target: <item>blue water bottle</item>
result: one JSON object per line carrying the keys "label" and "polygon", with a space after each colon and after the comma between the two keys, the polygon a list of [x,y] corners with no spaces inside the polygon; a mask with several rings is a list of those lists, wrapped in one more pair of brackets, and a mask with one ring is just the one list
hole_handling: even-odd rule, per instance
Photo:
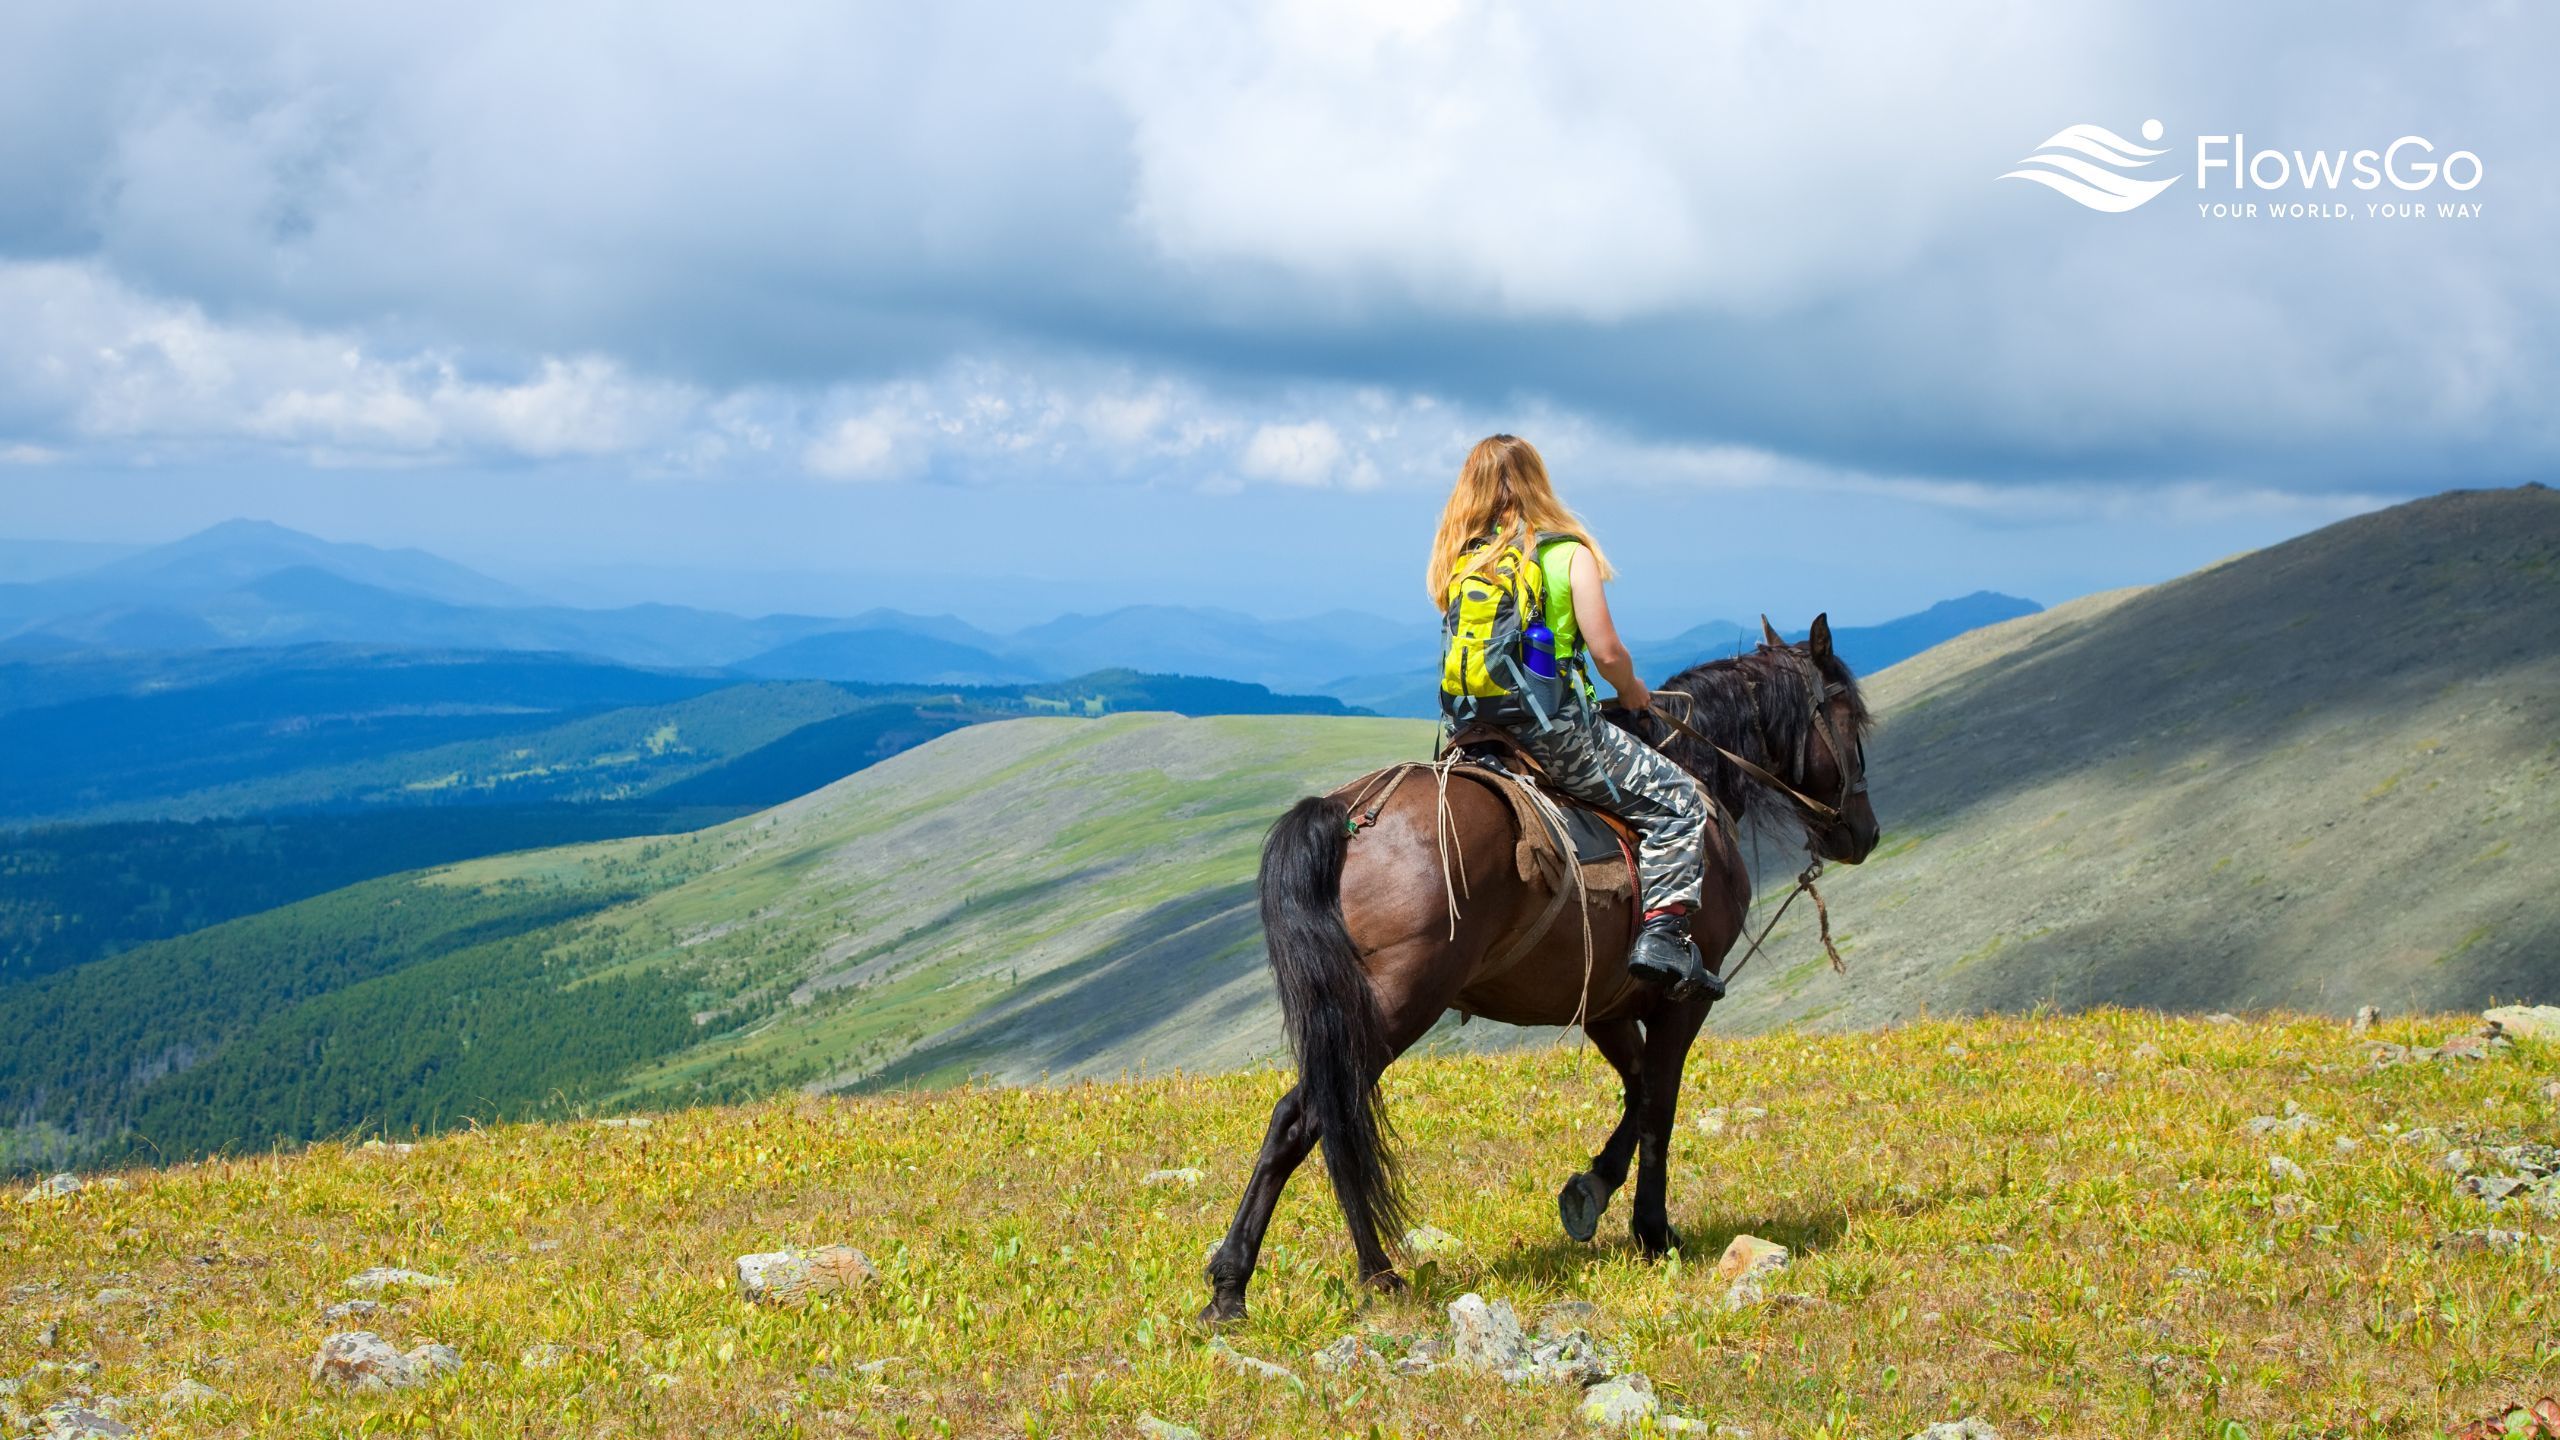
{"label": "blue water bottle", "polygon": [[1558,674],[1554,650],[1555,638],[1551,629],[1540,619],[1533,619],[1525,628],[1523,632],[1527,650],[1526,663],[1531,673],[1545,679],[1556,679]]}

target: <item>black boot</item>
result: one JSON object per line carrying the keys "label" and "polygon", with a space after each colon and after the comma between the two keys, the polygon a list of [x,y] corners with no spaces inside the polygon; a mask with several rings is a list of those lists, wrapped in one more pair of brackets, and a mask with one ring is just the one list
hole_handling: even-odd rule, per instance
{"label": "black boot", "polygon": [[1721,980],[1707,968],[1689,934],[1688,917],[1684,914],[1664,914],[1648,919],[1641,928],[1628,960],[1628,971],[1637,979],[1664,987],[1676,1001],[1702,997],[1712,1002],[1723,999],[1726,990]]}

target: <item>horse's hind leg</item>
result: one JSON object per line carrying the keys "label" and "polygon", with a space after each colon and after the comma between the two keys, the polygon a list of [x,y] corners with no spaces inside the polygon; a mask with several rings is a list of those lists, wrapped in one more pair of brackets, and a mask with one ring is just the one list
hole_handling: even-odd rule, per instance
{"label": "horse's hind leg", "polygon": [[1585,1033],[1622,1080],[1623,1105],[1621,1119],[1587,1169],[1572,1176],[1558,1195],[1559,1216],[1566,1233],[1577,1242],[1590,1242],[1612,1196],[1623,1185],[1639,1136],[1643,1080],[1638,1058],[1642,1039],[1636,1023],[1630,1018],[1588,1025]]}
{"label": "horse's hind leg", "polygon": [[1636,1243],[1647,1255],[1658,1256],[1680,1246],[1680,1237],[1668,1221],[1666,1203],[1668,1154],[1676,1119],[1678,1095],[1685,1058],[1706,1015],[1706,1002],[1694,1001],[1664,1005],[1647,1021],[1639,1066],[1642,1090],[1637,1186],[1631,1216],[1631,1230]]}
{"label": "horse's hind leg", "polygon": [[1246,1312],[1246,1292],[1276,1202],[1291,1174],[1303,1161],[1318,1138],[1316,1125],[1301,1103],[1300,1091],[1293,1086],[1274,1107],[1262,1146],[1226,1238],[1207,1266],[1214,1297],[1201,1313],[1201,1319],[1215,1324],[1242,1320]]}

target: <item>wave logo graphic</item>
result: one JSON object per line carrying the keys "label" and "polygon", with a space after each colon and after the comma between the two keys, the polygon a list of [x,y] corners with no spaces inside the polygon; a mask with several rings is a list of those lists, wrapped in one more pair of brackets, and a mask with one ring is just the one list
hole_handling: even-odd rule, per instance
{"label": "wave logo graphic", "polygon": [[[2127,212],[2148,202],[2183,178],[2143,179],[2137,175],[2168,151],[2139,145],[2100,125],[2075,124],[2047,139],[2015,169],[1999,178],[2031,181],[2045,186],[2088,208],[2109,213]],[[2150,118],[2140,127],[2144,141],[2157,141],[2163,136],[2162,122]]]}

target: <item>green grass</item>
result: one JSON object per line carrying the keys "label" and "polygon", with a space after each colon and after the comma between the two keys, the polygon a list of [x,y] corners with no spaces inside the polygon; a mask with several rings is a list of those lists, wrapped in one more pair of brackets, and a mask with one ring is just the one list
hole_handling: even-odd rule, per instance
{"label": "green grass", "polygon": [[[1236,1349],[1295,1368],[1304,1393],[1220,1368],[1190,1318],[1205,1297],[1200,1257],[1221,1232],[1281,1073],[772,1102],[665,1114],[644,1131],[570,1123],[481,1128],[398,1150],[348,1145],[124,1176],[125,1186],[9,1208],[0,1224],[0,1374],[27,1374],[23,1412],[73,1393],[128,1397],[154,1436],[314,1435],[1123,1436],[1148,1412],[1221,1436],[1552,1436],[1578,1433],[1574,1393],[1443,1370],[1417,1377],[1319,1378],[1309,1352],[1352,1330],[1396,1354],[1469,1290],[1522,1308],[1578,1298],[1675,1412],[1772,1436],[1899,1436],[1965,1414],[2035,1437],[2425,1435],[2560,1384],[2553,1221],[2461,1196],[2436,1158],[2447,1148],[2560,1137],[2543,1085],[2559,1055],[2525,1046],[2486,1060],[2378,1068],[2336,1023],[2278,1016],[2231,1027],[2109,1010],[2078,1017],[1919,1023],[1882,1032],[1706,1041],[1690,1060],[1686,1106],[1761,1105],[1767,1118],[1711,1137],[1684,1123],[1673,1154],[1671,1200],[1687,1256],[1651,1265],[1624,1240],[1622,1203],[1591,1247],[1558,1233],[1551,1195],[1616,1118],[1616,1087],[1587,1048],[1412,1061],[1389,1078],[1420,1219],[1456,1234],[1462,1248],[1415,1271],[1412,1297],[1377,1300],[1360,1291],[1317,1163],[1284,1197]],[[463,1352],[462,1374],[392,1396],[342,1396],[305,1378],[321,1337],[354,1325]],[[746,1305],[729,1285],[736,1254],[830,1241],[859,1246],[881,1266],[878,1285],[792,1312]],[[1768,1304],[1730,1311],[1709,1261],[1743,1231],[1794,1247]],[[405,1265],[455,1280],[344,1326],[320,1317],[348,1275],[371,1265]],[[2294,1102],[2321,1123],[2310,1135],[2253,1138],[2244,1123]],[[145,1398],[192,1374],[225,1398],[164,1415]],[[2491,1223],[2529,1235],[2512,1255],[2446,1243]],[[1142,1173],[1188,1163],[1209,1172],[1198,1189],[1141,1187]],[[2432,1042],[2467,1021],[2395,1021],[2388,1039]],[[557,1369],[519,1367],[521,1351],[566,1346]],[[108,1286],[140,1291],[141,1305],[93,1304]],[[2271,1172],[2277,1153],[2302,1166],[2301,1182]],[[40,1361],[97,1361],[84,1377]]]}

